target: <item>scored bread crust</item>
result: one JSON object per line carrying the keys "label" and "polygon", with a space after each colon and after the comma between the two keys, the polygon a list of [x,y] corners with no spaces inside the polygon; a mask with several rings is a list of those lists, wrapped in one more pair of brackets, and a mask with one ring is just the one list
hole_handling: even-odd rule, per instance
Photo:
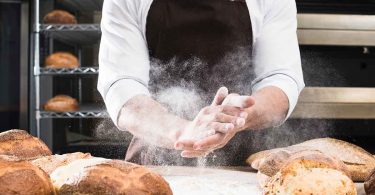
{"label": "scored bread crust", "polygon": [[47,111],[68,112],[70,112],[78,110],[79,106],[77,100],[69,96],[65,95],[58,95],[47,101],[48,102],[44,105],[44,109]]}
{"label": "scored bread crust", "polygon": [[59,194],[63,195],[68,194],[93,194],[91,195],[100,194],[137,194],[160,195],[171,195],[172,193],[168,183],[159,175],[150,171],[144,167],[123,161],[117,160],[112,160],[96,158],[84,159],[75,161],[66,166],[58,167],[51,175],[52,180]]}
{"label": "scored bread crust", "polygon": [[284,151],[275,152],[271,154],[260,163],[259,168],[258,170],[262,173],[269,176],[273,176],[274,175],[286,164],[294,160],[300,159],[313,161],[318,162],[322,162],[326,164],[330,165],[331,168],[341,171],[349,177],[351,177],[350,172],[347,168],[345,164],[341,161],[333,157],[327,155],[317,150],[306,150],[302,151],[296,152],[292,154],[288,154]]}
{"label": "scored bread crust", "polygon": [[33,160],[31,163],[36,166],[40,168],[48,174],[50,174],[59,167],[62,166],[67,165],[72,162],[76,160],[83,159],[88,159],[93,157],[88,153],[75,152],[77,153],[72,153],[60,155],[55,155],[47,156]]}
{"label": "scored bread crust", "polygon": [[44,16],[43,21],[46,24],[77,24],[77,20],[76,20],[75,16],[66,11],[62,10],[55,10]]}
{"label": "scored bread crust", "polygon": [[344,194],[349,195],[356,195],[357,193],[356,188],[352,180],[342,172],[335,169],[335,167],[330,163],[307,159],[296,159],[287,163],[277,174],[270,178],[268,182],[263,189],[263,194],[270,195],[300,195],[321,194],[340,195]]}
{"label": "scored bread crust", "polygon": [[[329,138],[320,138],[311,140],[298,144],[283,148],[278,148],[264,151],[256,153],[252,155],[245,161],[255,169],[259,170],[261,162],[268,161],[273,158],[277,158],[274,161],[276,162],[279,155],[281,151],[290,155],[297,152],[308,150],[313,150],[322,152],[322,153],[335,158],[342,161],[345,165],[346,169],[348,170],[353,181],[363,182],[370,172],[371,170],[375,168],[375,157],[363,149],[358,146],[351,144],[347,142],[335,139]],[[276,169],[280,169],[280,163],[273,167],[269,167],[269,169],[275,169],[271,172],[274,174]]]}
{"label": "scored bread crust", "polygon": [[367,195],[375,195],[375,168],[369,175],[366,179],[366,181],[364,183],[364,188]]}
{"label": "scored bread crust", "polygon": [[70,53],[66,52],[55,52],[47,57],[45,60],[45,66],[49,68],[78,68],[79,66],[79,62],[77,57]]}
{"label": "scored bread crust", "polygon": [[20,130],[11,130],[4,132],[0,133],[0,155],[13,156],[13,158],[17,158],[20,160],[31,160],[45,156],[51,155],[52,153],[46,145],[39,139],[30,135],[26,131]]}
{"label": "scored bread crust", "polygon": [[7,194],[30,195],[48,195],[55,194],[54,188],[48,175],[43,171],[37,167],[26,161],[12,162],[10,161],[0,160],[0,194]]}

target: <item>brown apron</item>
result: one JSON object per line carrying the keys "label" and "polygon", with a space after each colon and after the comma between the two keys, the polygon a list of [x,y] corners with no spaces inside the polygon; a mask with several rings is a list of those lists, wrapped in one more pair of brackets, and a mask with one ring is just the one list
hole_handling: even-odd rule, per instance
{"label": "brown apron", "polygon": [[[146,37],[151,60],[150,83],[150,88],[153,94],[157,94],[160,90],[173,86],[185,85],[192,86],[203,97],[210,97],[205,100],[208,104],[210,99],[212,99],[217,89],[222,86],[226,86],[234,93],[251,94],[252,69],[251,60],[253,35],[249,11],[245,0],[154,0],[148,13],[146,29]],[[127,151],[126,160],[132,162],[145,165],[178,165],[193,166],[200,163],[206,165],[230,165],[234,166],[244,164],[246,158],[251,152],[251,131],[245,131],[237,134],[223,149],[218,150],[203,159],[185,159],[180,156],[180,151],[170,150],[149,145],[140,138],[134,137]]]}

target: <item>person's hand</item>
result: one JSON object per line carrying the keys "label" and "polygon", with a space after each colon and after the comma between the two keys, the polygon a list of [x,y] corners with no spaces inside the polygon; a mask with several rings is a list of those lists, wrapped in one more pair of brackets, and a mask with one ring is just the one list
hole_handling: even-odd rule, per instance
{"label": "person's hand", "polygon": [[[244,124],[243,124],[227,131],[218,131],[213,135],[207,137],[199,141],[194,144],[193,149],[197,151],[213,151],[224,147],[236,134],[237,133],[245,128]],[[234,94],[227,96],[225,100],[223,101],[222,105],[227,105],[239,107],[243,109],[249,108],[255,104],[255,99],[250,96],[240,96],[237,94]],[[190,154],[190,152],[184,151],[185,156]]]}
{"label": "person's hand", "polygon": [[219,89],[211,105],[202,109],[193,121],[189,123],[185,129],[181,132],[175,145],[175,149],[184,151],[180,154],[184,157],[192,158],[206,155],[210,151],[206,150],[194,149],[194,145],[200,140],[213,135],[218,132],[226,134],[240,128],[244,125],[247,114],[242,108],[234,106],[229,104],[225,105],[221,105],[226,98],[233,95],[228,95],[228,89],[224,87]]}
{"label": "person's hand", "polygon": [[[232,119],[233,128],[217,128],[214,133],[212,129],[201,136],[204,139],[196,140],[187,140],[183,142],[183,145],[178,145],[182,142],[177,142],[176,149],[183,150],[181,156],[188,158],[193,158],[202,156],[206,155],[214,150],[224,147],[233,137],[237,132],[244,129],[245,122],[246,122],[247,114],[243,109],[248,108],[254,105],[254,99],[249,96],[240,96],[237,94],[232,94],[228,95],[227,89],[225,87],[224,89],[220,89],[215,97],[211,107],[225,107],[229,106],[233,109],[234,108],[240,112],[240,114],[232,115]],[[225,91],[227,93],[222,93]]]}

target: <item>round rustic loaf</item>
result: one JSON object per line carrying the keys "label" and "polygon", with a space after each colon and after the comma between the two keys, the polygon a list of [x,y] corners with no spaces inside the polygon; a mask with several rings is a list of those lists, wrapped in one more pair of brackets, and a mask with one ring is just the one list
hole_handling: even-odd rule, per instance
{"label": "round rustic loaf", "polygon": [[375,168],[366,179],[366,181],[364,183],[364,187],[367,195],[375,195]]}
{"label": "round rustic loaf", "polygon": [[77,20],[76,20],[75,16],[66,11],[60,10],[55,10],[45,15],[45,16],[43,20],[44,23],[47,24],[77,24]]}
{"label": "round rustic loaf", "polygon": [[0,133],[0,155],[4,155],[11,156],[15,157],[20,160],[32,160],[40,157],[47,156],[52,154],[48,147],[41,140],[37,138],[32,136],[25,131],[21,130],[10,130],[5,132]]}
{"label": "round rustic loaf", "polygon": [[58,95],[47,101],[48,102],[44,105],[44,109],[47,111],[66,112],[70,112],[78,110],[79,107],[78,104],[77,100],[69,96],[65,95]]}
{"label": "round rustic loaf", "polygon": [[46,173],[50,174],[59,167],[62,166],[67,165],[72,162],[76,160],[83,159],[88,159],[93,157],[88,153],[85,153],[77,152],[75,153],[71,153],[60,155],[55,155],[47,156],[33,160],[31,163],[45,171]]}
{"label": "round rustic loaf", "polygon": [[70,53],[66,52],[55,52],[47,57],[45,60],[45,66],[49,68],[75,68],[79,67],[79,62],[77,57]]}
{"label": "round rustic loaf", "polygon": [[344,194],[349,195],[356,195],[357,193],[356,188],[352,180],[342,172],[337,170],[329,163],[322,161],[303,159],[296,159],[285,165],[277,174],[270,178],[270,179],[263,189],[263,194],[272,195],[302,195],[321,194],[340,195]]}
{"label": "round rustic loaf", "polygon": [[65,166],[62,166],[58,168],[50,175],[54,185],[60,195],[71,194],[79,194],[104,195],[109,194],[113,195],[118,194],[167,195],[172,195],[172,192],[167,182],[160,176],[141,166],[118,160],[111,160],[99,158],[93,158],[89,159],[85,159],[77,160]]}
{"label": "round rustic loaf", "polygon": [[6,194],[29,195],[50,195],[55,194],[54,188],[48,175],[43,171],[37,167],[26,161],[21,161],[17,162],[13,161],[8,161],[0,160],[0,194]]}

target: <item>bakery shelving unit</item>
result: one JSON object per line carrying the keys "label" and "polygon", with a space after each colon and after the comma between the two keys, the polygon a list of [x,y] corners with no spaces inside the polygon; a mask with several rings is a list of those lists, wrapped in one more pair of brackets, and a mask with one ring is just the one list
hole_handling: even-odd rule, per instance
{"label": "bakery shelving unit", "polygon": [[[55,129],[53,127],[53,119],[71,119],[79,121],[79,129],[83,128],[82,120],[91,119],[109,118],[103,106],[100,106],[96,103],[87,103],[82,100],[82,88],[83,78],[95,79],[99,71],[97,64],[88,64],[82,63],[83,54],[82,47],[90,48],[100,40],[101,35],[100,26],[97,22],[93,23],[65,24],[42,24],[41,19],[45,13],[53,10],[57,4],[58,8],[67,10],[79,17],[81,13],[90,14],[96,12],[101,11],[103,0],[57,0],[53,1],[39,0],[34,0],[33,9],[33,20],[31,46],[31,62],[30,89],[31,95],[29,99],[30,103],[30,132],[45,141],[50,148],[53,148],[53,134]],[[44,99],[52,97],[52,92],[56,82],[55,78],[66,79],[73,79],[74,84],[77,98],[80,104],[80,109],[74,112],[54,112],[42,110]],[[43,61],[45,56],[52,53],[55,49],[57,43],[66,45],[70,48],[74,48],[74,52],[80,61],[81,66],[77,68],[71,69],[64,68],[58,69],[42,67]],[[97,90],[93,87],[92,91]]]}

